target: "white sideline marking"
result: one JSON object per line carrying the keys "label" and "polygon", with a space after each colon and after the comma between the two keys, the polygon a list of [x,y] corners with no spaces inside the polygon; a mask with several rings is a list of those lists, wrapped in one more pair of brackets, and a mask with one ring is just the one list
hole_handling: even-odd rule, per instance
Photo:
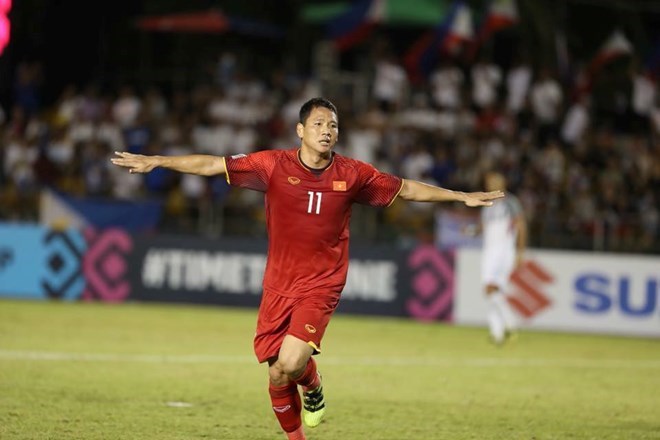
{"label": "white sideline marking", "polygon": [[193,406],[193,404],[186,402],[176,401],[172,401],[170,402],[166,402],[165,405],[170,407],[181,408],[188,408]]}
{"label": "white sideline marking", "polygon": [[[373,357],[322,357],[322,363],[328,365],[349,366],[353,365],[364,366],[425,367],[545,367],[588,368],[631,368],[635,369],[660,368],[660,359],[627,360],[621,359],[585,359],[571,358],[561,359],[539,358],[535,359],[513,358],[445,358],[385,357],[381,358]],[[185,364],[201,364],[205,363],[220,364],[257,364],[255,356],[235,355],[168,355],[89,353],[9,350],[0,350],[0,360],[62,361],[87,362],[120,362],[164,364],[168,363]]]}

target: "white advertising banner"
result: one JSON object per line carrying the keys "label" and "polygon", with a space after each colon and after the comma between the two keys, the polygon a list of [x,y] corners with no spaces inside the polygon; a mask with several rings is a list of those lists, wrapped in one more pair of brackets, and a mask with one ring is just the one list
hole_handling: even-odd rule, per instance
{"label": "white advertising banner", "polygon": [[[509,303],[516,314],[522,327],[555,330],[660,337],[660,258],[648,256],[577,252],[527,250],[525,262],[511,276],[507,294]],[[457,253],[454,321],[459,324],[486,325],[487,305],[480,278],[481,252],[477,249],[459,249]]]}

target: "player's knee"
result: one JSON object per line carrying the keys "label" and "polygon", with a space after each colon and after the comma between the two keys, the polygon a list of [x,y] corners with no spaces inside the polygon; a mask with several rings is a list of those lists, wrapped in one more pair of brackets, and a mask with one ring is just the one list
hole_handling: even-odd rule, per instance
{"label": "player's knee", "polygon": [[293,352],[293,353],[281,354],[278,360],[279,368],[284,374],[290,378],[294,378],[300,376],[304,370],[308,361],[308,357],[302,353]]}
{"label": "player's knee", "polygon": [[269,367],[269,378],[271,383],[276,386],[283,386],[290,382],[289,378],[284,372],[281,367],[277,362]]}

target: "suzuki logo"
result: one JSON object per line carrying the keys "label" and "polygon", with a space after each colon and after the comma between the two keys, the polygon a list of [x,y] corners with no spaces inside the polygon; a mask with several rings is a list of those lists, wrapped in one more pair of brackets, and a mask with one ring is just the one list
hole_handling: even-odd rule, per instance
{"label": "suzuki logo", "polygon": [[511,277],[512,290],[507,299],[510,304],[518,313],[526,318],[529,318],[539,313],[550,305],[551,301],[542,291],[546,284],[550,284],[555,280],[546,270],[533,261],[525,261],[519,268],[515,270]]}

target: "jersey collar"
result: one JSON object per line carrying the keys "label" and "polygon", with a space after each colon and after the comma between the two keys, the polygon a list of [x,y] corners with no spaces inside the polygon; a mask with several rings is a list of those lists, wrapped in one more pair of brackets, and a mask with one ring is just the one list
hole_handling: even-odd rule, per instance
{"label": "jersey collar", "polygon": [[313,174],[318,176],[324,172],[333,165],[334,161],[335,153],[333,150],[331,153],[331,158],[329,163],[325,167],[321,168],[313,168],[309,166],[303,162],[300,155],[301,149],[299,148],[296,152],[297,159],[301,166]]}

